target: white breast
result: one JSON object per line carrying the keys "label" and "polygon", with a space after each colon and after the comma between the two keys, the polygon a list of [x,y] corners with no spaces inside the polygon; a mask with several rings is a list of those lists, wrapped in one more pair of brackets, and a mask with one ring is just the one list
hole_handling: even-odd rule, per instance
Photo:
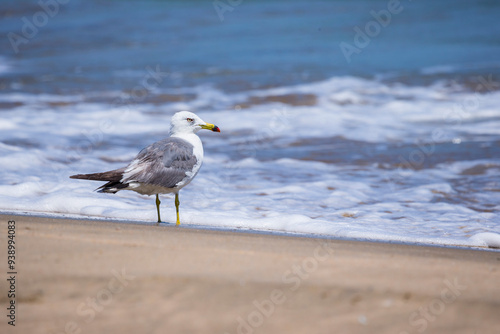
{"label": "white breast", "polygon": [[193,145],[193,153],[197,159],[197,163],[193,167],[192,171],[186,173],[186,177],[180,182],[177,185],[177,190],[185,186],[190,183],[192,179],[196,176],[202,164],[204,155],[203,146],[200,138],[196,134],[192,133],[193,134],[176,134],[171,136],[183,139],[187,141]]}

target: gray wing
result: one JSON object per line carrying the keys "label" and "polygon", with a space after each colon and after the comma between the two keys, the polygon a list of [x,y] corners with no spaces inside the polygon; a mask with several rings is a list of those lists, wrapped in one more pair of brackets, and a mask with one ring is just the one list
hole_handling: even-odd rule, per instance
{"label": "gray wing", "polygon": [[193,145],[182,139],[170,137],[155,143],[143,149],[127,167],[123,175],[122,183],[127,183],[135,181],[146,184],[150,184],[169,188],[173,188],[186,177],[186,173],[191,172],[194,166],[197,162],[197,159],[193,153]]}

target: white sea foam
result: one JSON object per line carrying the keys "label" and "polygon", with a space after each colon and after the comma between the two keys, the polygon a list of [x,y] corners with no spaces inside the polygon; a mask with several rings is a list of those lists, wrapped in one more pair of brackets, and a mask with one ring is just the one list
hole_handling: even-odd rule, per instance
{"label": "white sea foam", "polygon": [[9,73],[12,69],[12,66],[7,59],[7,58],[0,56],[0,76],[5,73]]}
{"label": "white sea foam", "polygon": [[471,238],[471,240],[474,245],[478,245],[486,247],[489,247],[500,248],[500,234],[494,233],[484,232],[486,233],[479,233],[475,235]]}
{"label": "white sea foam", "polygon": [[[500,135],[500,112],[496,106],[500,93],[478,94],[474,92],[460,93],[443,85],[424,87],[391,86],[375,81],[344,76],[316,83],[228,94],[207,86],[183,89],[198,96],[193,100],[160,105],[139,104],[133,106],[86,102],[83,96],[0,94],[0,101],[21,102],[20,106],[2,111],[0,139],[0,210],[9,211],[155,222],[156,214],[153,198],[130,192],[120,192],[114,195],[93,192],[101,183],[68,179],[71,174],[110,170],[124,165],[144,146],[167,135],[170,116],[180,108],[199,112],[202,118],[218,125],[222,130],[221,134],[200,132],[205,145],[205,161],[198,177],[181,192],[181,219],[184,225],[322,235],[335,237],[485,247],[498,247],[500,228],[500,195],[499,188],[500,160],[491,158],[467,159],[435,164],[425,168],[397,169],[398,161],[336,164],[288,156],[259,158],[258,151],[269,148],[278,152],[281,146],[293,149],[290,143],[309,139],[320,153],[317,160],[339,154],[329,141],[315,146],[315,140],[335,137],[367,144],[371,152],[393,145],[450,143],[459,137],[474,142]],[[251,98],[290,94],[314,94],[318,103],[305,106],[294,106],[277,102],[250,104]],[[461,181],[468,174],[478,176],[485,187],[463,193]],[[162,217],[169,222],[176,221],[173,200],[166,195],[162,202]],[[495,145],[490,139],[485,145]],[[178,89],[167,92],[179,93]]]}

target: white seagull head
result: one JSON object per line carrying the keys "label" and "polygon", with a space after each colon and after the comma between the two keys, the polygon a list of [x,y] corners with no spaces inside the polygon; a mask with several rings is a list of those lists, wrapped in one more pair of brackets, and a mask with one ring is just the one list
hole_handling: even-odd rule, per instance
{"label": "white seagull head", "polygon": [[195,133],[202,129],[210,130],[216,132],[220,132],[220,129],[216,125],[209,123],[204,122],[200,117],[193,113],[188,111],[181,111],[174,114],[171,119],[170,131],[170,135],[189,134]]}

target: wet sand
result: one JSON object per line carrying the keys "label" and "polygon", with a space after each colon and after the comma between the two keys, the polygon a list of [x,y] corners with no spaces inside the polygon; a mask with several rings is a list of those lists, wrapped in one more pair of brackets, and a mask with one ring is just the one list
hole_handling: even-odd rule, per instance
{"label": "wet sand", "polygon": [[323,239],[194,229],[185,227],[145,225],[104,221],[40,218],[36,217],[0,215],[0,249],[3,277],[7,276],[7,221],[16,220],[16,327],[7,325],[8,282],[3,278],[0,283],[2,312],[1,333],[313,333],[498,333],[500,323],[500,251],[490,251]]}

